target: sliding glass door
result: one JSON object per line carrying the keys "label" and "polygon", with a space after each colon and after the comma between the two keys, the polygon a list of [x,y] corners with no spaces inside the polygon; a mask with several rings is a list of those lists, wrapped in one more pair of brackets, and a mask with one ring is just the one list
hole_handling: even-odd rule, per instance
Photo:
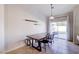
{"label": "sliding glass door", "polygon": [[67,38],[67,21],[59,21],[57,22],[50,22],[50,33],[52,34],[54,31],[56,33],[55,38],[64,39],[66,40]]}

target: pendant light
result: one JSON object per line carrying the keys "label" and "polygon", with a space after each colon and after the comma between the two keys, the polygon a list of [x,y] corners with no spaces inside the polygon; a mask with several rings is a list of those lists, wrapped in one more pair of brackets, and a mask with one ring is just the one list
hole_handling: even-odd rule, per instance
{"label": "pendant light", "polygon": [[50,20],[54,19],[54,16],[52,14],[52,9],[55,8],[51,5],[53,4],[50,4],[51,8],[51,16],[49,18]]}

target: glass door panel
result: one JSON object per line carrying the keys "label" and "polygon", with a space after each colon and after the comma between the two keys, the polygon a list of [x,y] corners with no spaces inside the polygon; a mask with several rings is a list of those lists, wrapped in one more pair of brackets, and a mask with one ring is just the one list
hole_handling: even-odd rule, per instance
{"label": "glass door panel", "polygon": [[53,34],[51,33],[56,32],[58,34],[54,37],[62,39],[67,39],[67,21],[63,21],[61,22],[51,22],[50,25],[50,33]]}

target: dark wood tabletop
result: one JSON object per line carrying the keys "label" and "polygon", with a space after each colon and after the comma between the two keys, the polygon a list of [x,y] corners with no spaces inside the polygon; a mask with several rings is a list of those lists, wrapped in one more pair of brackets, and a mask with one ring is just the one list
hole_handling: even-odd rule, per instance
{"label": "dark wood tabletop", "polygon": [[[41,34],[37,34],[26,36],[29,37],[31,40],[32,38],[32,47],[38,50],[39,51],[41,51],[41,40],[42,40],[46,37],[46,33],[39,33]],[[34,46],[35,41],[34,43],[34,40],[37,40],[38,46],[36,46],[38,47]]]}
{"label": "dark wood tabletop", "polygon": [[40,40],[46,37],[46,33],[39,33],[41,34],[37,34],[26,36],[28,37],[36,40]]}

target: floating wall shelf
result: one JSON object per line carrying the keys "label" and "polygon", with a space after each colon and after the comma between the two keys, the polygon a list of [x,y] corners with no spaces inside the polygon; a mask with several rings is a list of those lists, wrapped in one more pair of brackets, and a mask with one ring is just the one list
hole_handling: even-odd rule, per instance
{"label": "floating wall shelf", "polygon": [[31,20],[25,19],[25,21],[37,23],[39,21]]}

